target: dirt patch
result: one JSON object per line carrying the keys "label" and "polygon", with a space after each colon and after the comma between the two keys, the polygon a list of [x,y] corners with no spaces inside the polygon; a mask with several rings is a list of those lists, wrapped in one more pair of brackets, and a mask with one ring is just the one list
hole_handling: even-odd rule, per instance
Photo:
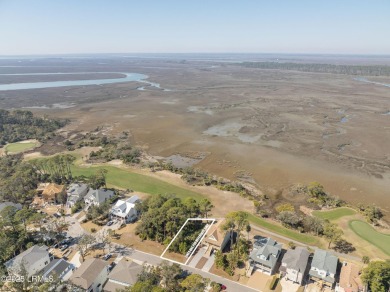
{"label": "dirt patch", "polygon": [[129,224],[124,228],[116,231],[116,233],[120,235],[120,239],[114,239],[113,241],[120,244],[125,246],[134,248],[138,250],[160,256],[165,248],[164,246],[156,242],[148,240],[142,240],[135,234],[135,230],[137,223],[133,224]]}

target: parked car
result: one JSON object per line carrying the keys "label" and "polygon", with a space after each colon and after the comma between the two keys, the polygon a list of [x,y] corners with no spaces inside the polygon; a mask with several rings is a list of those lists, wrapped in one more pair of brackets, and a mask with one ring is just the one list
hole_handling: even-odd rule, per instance
{"label": "parked car", "polygon": [[220,285],[220,289],[222,290],[226,290],[228,288],[226,286],[221,283],[217,283]]}
{"label": "parked car", "polygon": [[113,256],[111,255],[113,254],[110,253],[106,254],[103,258],[103,260],[107,261],[109,259]]}
{"label": "parked car", "polygon": [[65,251],[68,247],[68,246],[69,245],[65,244],[61,246],[60,249],[61,251]]}
{"label": "parked car", "polygon": [[106,225],[109,226],[111,226],[113,223],[113,221],[108,221]]}
{"label": "parked car", "polygon": [[115,267],[116,263],[114,262],[112,262],[112,263],[108,265],[108,271],[110,271]]}

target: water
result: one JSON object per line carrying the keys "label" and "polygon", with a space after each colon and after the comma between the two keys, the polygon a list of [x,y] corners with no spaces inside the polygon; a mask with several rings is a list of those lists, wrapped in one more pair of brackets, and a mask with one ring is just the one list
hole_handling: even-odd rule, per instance
{"label": "water", "polygon": [[368,79],[361,77],[357,78],[354,78],[354,80],[362,82],[374,84],[383,86],[388,87],[390,87],[390,84],[378,82],[368,80]]}
{"label": "water", "polygon": [[76,73],[38,73],[16,74],[0,74],[0,78],[2,75],[9,76],[16,76],[43,75],[72,75],[77,74],[100,73],[112,73],[123,74],[125,77],[106,79],[80,80],[55,81],[45,82],[33,82],[23,83],[1,84],[0,87],[0,91],[15,90],[37,89],[73,86],[100,85],[108,84],[130,82],[141,82],[148,83],[151,87],[161,88],[159,84],[153,82],[145,81],[148,77],[147,75],[136,73],[110,72],[78,72]]}

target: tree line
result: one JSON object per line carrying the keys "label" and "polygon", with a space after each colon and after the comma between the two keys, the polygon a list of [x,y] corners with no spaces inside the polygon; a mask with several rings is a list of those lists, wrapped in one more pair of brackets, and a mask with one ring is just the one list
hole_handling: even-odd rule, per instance
{"label": "tree line", "polygon": [[[166,244],[168,244],[188,218],[201,216],[206,218],[213,207],[210,201],[206,199],[204,199],[197,201],[191,198],[187,198],[183,200],[172,195],[156,195],[148,198],[140,203],[136,204],[137,211],[141,214],[141,219],[139,224],[136,229],[136,234],[142,239],[147,239]],[[178,245],[172,244],[173,251],[185,253],[190,246],[180,246],[180,242],[176,241]],[[182,242],[189,244],[190,240],[183,234]],[[195,231],[199,229],[199,226],[193,225],[191,231]],[[190,232],[186,235],[191,236]]]}
{"label": "tree line", "polygon": [[390,66],[374,65],[339,65],[327,64],[309,63],[273,62],[244,62],[235,65],[246,67],[248,68],[269,69],[273,69],[286,70],[306,72],[321,73],[325,73],[342,74],[351,75],[374,76],[390,76]]}
{"label": "tree line", "polygon": [[49,139],[53,136],[55,131],[64,126],[68,123],[68,120],[52,119],[45,117],[35,117],[31,111],[19,110],[11,111],[0,109],[0,146],[4,145],[7,143],[11,143],[29,139],[35,139],[42,141]]}

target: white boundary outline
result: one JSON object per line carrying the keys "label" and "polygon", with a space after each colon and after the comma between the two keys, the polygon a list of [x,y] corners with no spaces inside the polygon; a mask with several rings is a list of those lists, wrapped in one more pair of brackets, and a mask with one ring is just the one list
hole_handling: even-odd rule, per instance
{"label": "white boundary outline", "polygon": [[160,256],[161,259],[169,260],[170,261],[178,264],[183,265],[183,263],[167,258],[166,258],[163,256],[168,250],[170,246],[174,241],[179,234],[187,223],[189,222],[187,221],[212,221],[210,225],[197,244],[194,248],[193,250],[184,264],[184,265],[187,265],[188,262],[191,258],[193,254],[196,250],[210,229],[213,225],[216,220],[215,218],[188,218],[179,230],[174,237]]}

